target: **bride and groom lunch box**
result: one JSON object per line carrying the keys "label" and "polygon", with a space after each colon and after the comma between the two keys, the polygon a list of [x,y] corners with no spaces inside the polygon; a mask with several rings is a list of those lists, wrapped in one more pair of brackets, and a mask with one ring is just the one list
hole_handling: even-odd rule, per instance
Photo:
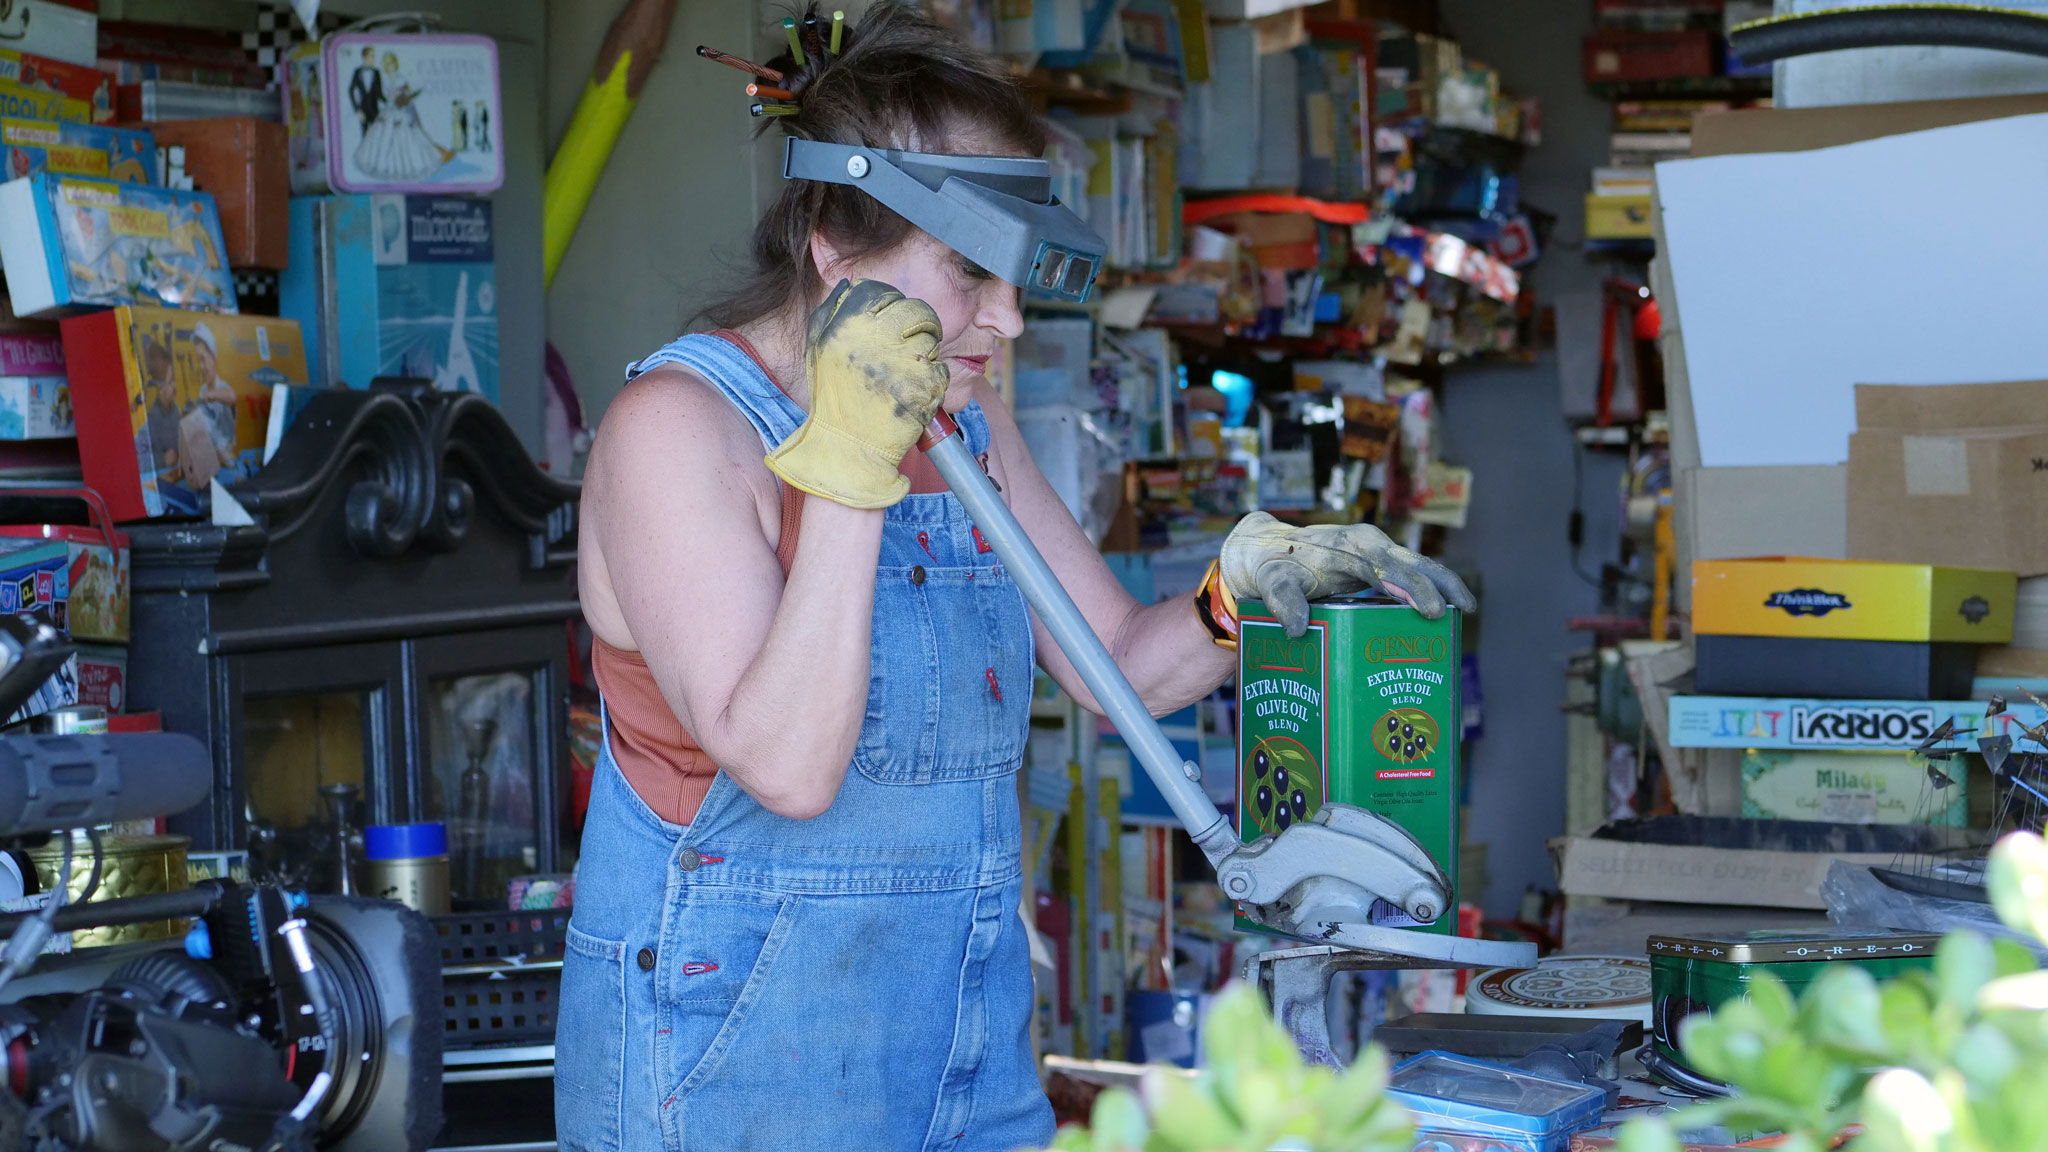
{"label": "bride and groom lunch box", "polygon": [[500,88],[496,43],[487,36],[365,29],[340,31],[295,49],[286,59],[286,95],[293,194],[378,192],[483,193],[497,190],[504,180]]}

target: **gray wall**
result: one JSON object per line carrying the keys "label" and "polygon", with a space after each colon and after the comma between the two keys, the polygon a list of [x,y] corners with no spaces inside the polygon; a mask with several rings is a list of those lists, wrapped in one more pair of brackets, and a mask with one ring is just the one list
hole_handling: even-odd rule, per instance
{"label": "gray wall", "polygon": [[[592,427],[622,384],[622,368],[683,332],[686,322],[744,267],[747,238],[780,158],[752,143],[745,74],[696,57],[699,43],[762,60],[780,44],[780,34],[770,40],[771,5],[764,0],[681,0],[660,64],[650,77],[548,293],[547,333],[570,367]],[[548,5],[547,139],[551,150],[568,125],[610,23],[625,0],[556,0]]]}
{"label": "gray wall", "polygon": [[[1468,528],[1450,534],[1451,557],[1462,570],[1479,572],[1483,590],[1479,660],[1485,699],[1486,737],[1475,745],[1470,765],[1471,839],[1488,843],[1489,892],[1465,894],[1495,916],[1513,913],[1525,883],[1555,886],[1544,842],[1565,830],[1563,675],[1568,654],[1587,645],[1585,635],[1566,632],[1567,618],[1595,611],[1598,593],[1572,570],[1566,533],[1573,495],[1573,438],[1561,415],[1555,354],[1545,353],[1532,365],[1475,365],[1451,370],[1442,404],[1446,456],[1476,471]],[[1607,270],[1584,257],[1582,199],[1593,167],[1606,163],[1612,106],[1589,95],[1580,75],[1580,39],[1591,27],[1591,5],[1583,0],[1440,0],[1446,31],[1461,41],[1467,55],[1497,67],[1507,88],[1542,100],[1544,143],[1528,153],[1521,172],[1522,199],[1557,215],[1559,221],[1532,278],[1539,303],[1597,286]],[[1619,458],[1588,452],[1583,475],[1586,539],[1580,563],[1591,574],[1617,551]]]}

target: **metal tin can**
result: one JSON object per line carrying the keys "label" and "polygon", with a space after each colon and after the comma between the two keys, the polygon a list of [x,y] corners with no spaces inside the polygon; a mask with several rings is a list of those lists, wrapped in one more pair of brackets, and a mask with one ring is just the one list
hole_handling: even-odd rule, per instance
{"label": "metal tin can", "polygon": [[[99,886],[92,902],[125,897],[182,891],[190,885],[187,858],[189,837],[165,835],[103,835],[104,855]],[[73,933],[74,948],[174,939],[182,935],[190,924],[182,919],[80,930]],[[61,870],[64,849],[61,837],[30,851],[43,892],[56,888]],[[70,897],[73,901],[84,891],[91,872],[93,848],[89,840],[81,834],[73,839]]]}
{"label": "metal tin can", "polygon": [[[1459,854],[1460,616],[1454,608],[1435,621],[1388,599],[1358,597],[1315,603],[1306,634],[1291,639],[1262,602],[1240,601],[1239,688],[1239,832],[1247,843],[1313,816],[1326,800],[1368,809],[1398,823],[1417,839],[1450,883],[1453,904],[1428,925],[1420,924],[1390,902],[1375,902],[1370,923],[1446,935],[1455,934]],[[1240,928],[1256,930],[1250,921],[1239,918]]]}
{"label": "metal tin can", "polygon": [[71,705],[50,710],[32,719],[30,725],[33,732],[63,735],[78,734],[106,734],[109,728],[106,709],[95,705]]}
{"label": "metal tin can", "polygon": [[450,912],[450,882],[446,827],[442,822],[417,824],[371,826],[365,829],[365,857],[366,895],[398,902],[427,915],[444,915]]}

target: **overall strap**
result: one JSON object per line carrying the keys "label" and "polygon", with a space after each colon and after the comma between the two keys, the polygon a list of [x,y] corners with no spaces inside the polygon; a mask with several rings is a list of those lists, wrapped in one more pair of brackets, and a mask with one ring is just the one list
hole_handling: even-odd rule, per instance
{"label": "overall strap", "polygon": [[768,451],[780,445],[805,420],[805,414],[777,385],[745,350],[730,340],[715,334],[699,333],[684,336],[626,369],[628,380],[662,365],[679,364],[696,372],[730,401],[752,423]]}

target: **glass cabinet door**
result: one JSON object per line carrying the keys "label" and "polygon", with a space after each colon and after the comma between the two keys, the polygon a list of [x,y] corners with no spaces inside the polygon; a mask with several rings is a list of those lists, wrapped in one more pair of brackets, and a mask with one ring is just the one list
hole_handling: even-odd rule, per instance
{"label": "glass cabinet door", "polygon": [[407,642],[410,683],[417,685],[411,724],[416,737],[413,820],[445,822],[448,828],[451,895],[458,909],[504,908],[512,878],[562,869],[566,769],[556,761],[566,757],[567,642],[558,625],[541,625]]}
{"label": "glass cabinet door", "polygon": [[541,825],[538,808],[540,742],[535,720],[536,673],[506,671],[427,678],[422,700],[428,753],[421,780],[421,820],[446,822],[448,830],[451,893],[456,901],[503,906],[509,880],[540,868]]}
{"label": "glass cabinet door", "polygon": [[382,689],[247,697],[242,701],[245,837],[257,875],[286,879],[323,892],[354,891],[341,879],[350,866],[350,840],[363,823],[363,798],[376,780]]}

